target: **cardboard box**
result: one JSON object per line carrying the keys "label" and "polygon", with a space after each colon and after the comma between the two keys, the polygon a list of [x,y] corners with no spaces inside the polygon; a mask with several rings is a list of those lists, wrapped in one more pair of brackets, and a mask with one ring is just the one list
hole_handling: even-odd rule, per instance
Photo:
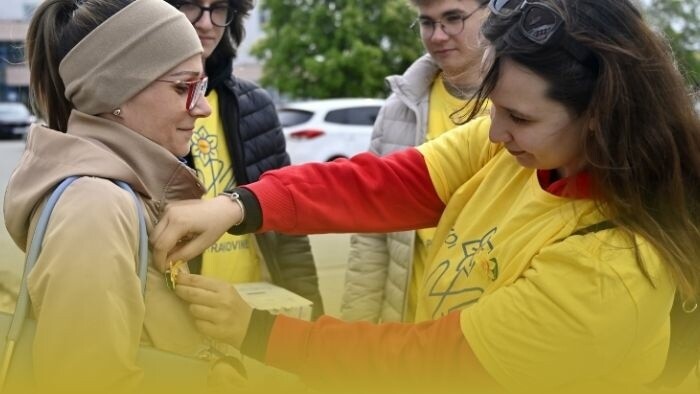
{"label": "cardboard box", "polygon": [[280,314],[309,321],[312,315],[312,302],[288,290],[270,283],[264,282],[254,282],[252,283],[244,283],[234,284],[234,286],[246,302],[255,309],[264,310],[274,314]]}

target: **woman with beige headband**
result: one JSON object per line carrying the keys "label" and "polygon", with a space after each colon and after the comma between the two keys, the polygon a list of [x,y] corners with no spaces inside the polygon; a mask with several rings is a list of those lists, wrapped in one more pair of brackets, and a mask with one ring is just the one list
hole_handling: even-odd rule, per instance
{"label": "woman with beige headband", "polygon": [[29,135],[24,154],[9,183],[4,204],[6,226],[17,245],[25,251],[45,201],[57,184],[71,175],[81,176],[61,195],[48,223],[41,253],[26,282],[37,323],[32,353],[37,392],[133,392],[146,373],[135,364],[139,344],[194,357],[207,349],[205,338],[198,334],[185,306],[166,286],[160,274],[150,266],[144,300],[136,271],[139,235],[137,211],[132,197],[111,180],[127,182],[144,205],[148,231],[156,221],[160,210],[168,201],[200,197],[204,191],[193,172],[178,159],[188,153],[195,120],[210,115],[210,108],[203,96],[208,81],[203,77],[202,48],[193,27],[181,13],[161,0],[48,0],[40,4],[31,21],[27,38],[27,46],[32,104],[48,125],[35,125]]}

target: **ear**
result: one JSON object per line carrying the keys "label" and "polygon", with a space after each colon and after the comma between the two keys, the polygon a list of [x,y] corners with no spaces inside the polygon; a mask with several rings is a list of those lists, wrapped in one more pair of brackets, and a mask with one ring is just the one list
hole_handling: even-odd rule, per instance
{"label": "ear", "polygon": [[591,134],[591,133],[599,128],[599,119],[595,111],[589,108],[581,115],[582,125],[580,125],[587,130],[587,134]]}
{"label": "ear", "polygon": [[589,117],[588,124],[588,130],[595,130],[598,124],[598,119],[597,117],[592,115],[592,116]]}
{"label": "ear", "polygon": [[486,46],[482,55],[480,70],[482,77],[486,75],[491,68],[492,68],[495,61],[495,49],[490,45],[486,45]]}
{"label": "ear", "polygon": [[124,122],[123,116],[125,112],[124,107],[125,109],[125,105],[121,105],[113,110],[114,111],[98,114],[98,116],[119,123],[123,124]]}

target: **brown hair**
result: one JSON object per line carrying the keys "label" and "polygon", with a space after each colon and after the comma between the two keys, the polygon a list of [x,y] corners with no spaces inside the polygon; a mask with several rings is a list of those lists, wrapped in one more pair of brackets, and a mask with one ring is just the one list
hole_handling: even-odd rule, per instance
{"label": "brown hair", "polygon": [[576,60],[560,46],[543,46],[533,43],[524,37],[519,27],[519,13],[507,18],[490,15],[481,30],[490,43],[494,61],[488,70],[476,97],[480,105],[469,114],[469,118],[475,117],[497,82],[500,62],[506,57],[533,71],[549,83],[549,97],[565,105],[574,115],[590,121],[593,125],[592,130],[582,137],[583,153],[593,180],[600,211],[630,235],[638,234],[654,245],[672,273],[683,296],[688,300],[696,297],[700,288],[700,121],[694,112],[690,96],[666,42],[652,31],[630,0],[540,0],[556,9],[564,18],[567,34],[592,52],[592,60],[586,64]]}
{"label": "brown hair", "polygon": [[80,41],[104,21],[134,1],[132,0],[46,0],[40,4],[34,13],[30,22],[26,39],[26,56],[30,71],[30,83],[29,87],[30,101],[34,111],[47,121],[50,128],[65,132],[69,115],[74,106],[65,98],[65,86],[59,74],[59,65],[67,53]]}

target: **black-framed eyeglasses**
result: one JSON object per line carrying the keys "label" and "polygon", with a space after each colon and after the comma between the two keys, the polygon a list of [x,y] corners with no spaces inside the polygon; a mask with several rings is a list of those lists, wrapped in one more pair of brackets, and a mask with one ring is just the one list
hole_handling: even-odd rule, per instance
{"label": "black-framed eyeglasses", "polygon": [[519,27],[522,34],[531,41],[542,46],[549,45],[559,45],[581,63],[585,65],[589,64],[592,57],[591,51],[583,45],[575,40],[566,33],[563,18],[555,9],[548,5],[540,2],[524,0],[490,0],[489,5],[490,12],[498,17],[508,18],[520,11]]}
{"label": "black-framed eyeglasses", "polygon": [[203,15],[206,10],[209,14],[210,21],[213,25],[219,27],[225,27],[231,24],[236,14],[236,10],[228,5],[228,2],[215,3],[207,7],[202,6],[196,3],[188,2],[182,2],[175,5],[188,19],[193,25],[197,23]]}
{"label": "black-framed eyeglasses", "polygon": [[464,30],[465,22],[468,19],[486,5],[482,4],[470,13],[464,14],[454,13],[456,14],[449,14],[438,20],[434,20],[424,17],[417,18],[410,26],[410,28],[420,34],[424,38],[429,39],[433,36],[437,24],[439,24],[443,32],[448,36],[452,37],[460,34]]}
{"label": "black-framed eyeglasses", "polygon": [[177,85],[182,85],[186,86],[187,90],[187,97],[185,105],[186,111],[191,112],[195,108],[197,104],[205,95],[208,84],[208,77],[204,77],[192,81],[172,80],[158,79],[154,81],[160,82],[164,82],[171,83]]}

